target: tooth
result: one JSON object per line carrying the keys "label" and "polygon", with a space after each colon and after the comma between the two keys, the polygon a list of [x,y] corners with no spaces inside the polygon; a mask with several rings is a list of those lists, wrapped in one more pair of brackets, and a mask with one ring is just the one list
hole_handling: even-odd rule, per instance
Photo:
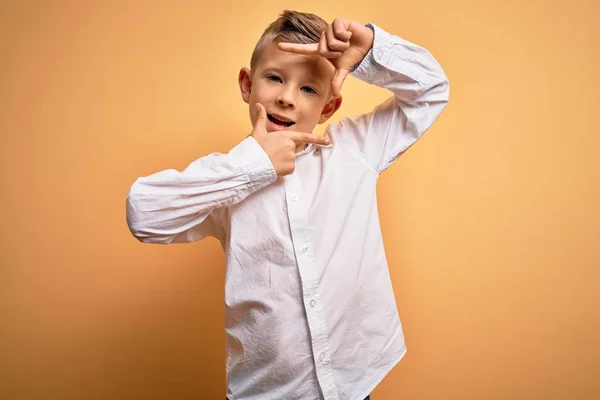
{"label": "tooth", "polygon": [[277,116],[278,117],[274,117],[277,119],[283,122],[291,122],[291,120],[289,120],[289,119]]}

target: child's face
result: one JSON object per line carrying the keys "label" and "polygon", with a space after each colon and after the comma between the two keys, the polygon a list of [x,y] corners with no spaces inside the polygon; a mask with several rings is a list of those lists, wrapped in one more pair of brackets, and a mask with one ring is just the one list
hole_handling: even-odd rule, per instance
{"label": "child's face", "polygon": [[311,133],[317,124],[325,122],[341,106],[341,97],[333,98],[331,94],[331,83],[335,70],[332,64],[322,57],[314,55],[300,55],[282,51],[278,49],[276,43],[269,43],[264,48],[255,69],[252,73],[246,68],[242,68],[239,75],[239,82],[243,100],[249,104],[251,122],[253,126],[256,120],[256,103],[261,103],[264,107],[268,116],[267,131],[288,130]]}

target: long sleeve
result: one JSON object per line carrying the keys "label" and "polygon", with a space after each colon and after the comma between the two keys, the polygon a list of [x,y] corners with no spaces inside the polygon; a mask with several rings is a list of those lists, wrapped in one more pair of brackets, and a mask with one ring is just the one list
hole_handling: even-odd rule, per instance
{"label": "long sleeve", "polygon": [[248,137],[226,154],[213,153],[194,161],[184,170],[180,172],[173,169],[165,170],[136,180],[131,188],[126,201],[126,215],[128,227],[134,236],[143,242],[165,244],[181,242],[192,242],[208,236],[220,237],[219,218],[215,215],[217,210],[239,202],[252,193],[276,181],[277,177],[270,159],[253,137]]}
{"label": "long sleeve", "polygon": [[447,77],[439,64],[426,49],[391,34],[373,24],[368,24],[374,31],[374,42],[373,47],[351,74],[368,83],[387,89],[392,92],[393,96],[376,107],[371,113],[343,118],[338,124],[331,126],[332,134],[339,138],[339,142],[346,145],[366,159],[369,164],[380,173],[390,166],[398,157],[417,141],[434,122],[448,103],[449,95],[449,85]]}

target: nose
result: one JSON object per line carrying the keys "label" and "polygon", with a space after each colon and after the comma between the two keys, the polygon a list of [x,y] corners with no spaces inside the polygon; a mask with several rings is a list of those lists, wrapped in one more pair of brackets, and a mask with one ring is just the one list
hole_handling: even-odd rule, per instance
{"label": "nose", "polygon": [[292,108],[292,110],[295,106],[295,103],[292,92],[293,92],[292,88],[286,88],[281,90],[279,94],[276,96],[276,100],[277,104],[283,107],[288,108]]}

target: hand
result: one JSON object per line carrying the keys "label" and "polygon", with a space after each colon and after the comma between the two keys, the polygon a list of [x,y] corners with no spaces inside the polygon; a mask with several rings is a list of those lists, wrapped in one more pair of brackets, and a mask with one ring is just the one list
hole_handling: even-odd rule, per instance
{"label": "hand", "polygon": [[336,18],[321,35],[319,43],[307,44],[279,43],[278,48],[283,51],[307,55],[319,55],[331,62],[336,69],[332,82],[332,93],[334,97],[339,97],[342,85],[347,75],[354,66],[362,61],[373,45],[374,33],[372,29],[362,24],[342,18]]}
{"label": "hand", "polygon": [[278,176],[287,175],[293,173],[295,169],[296,151],[297,145],[302,145],[310,143],[325,145],[329,144],[329,138],[312,134],[287,130],[281,131],[267,132],[266,127],[267,116],[264,108],[261,103],[257,103],[257,117],[252,134],[251,134],[267,154],[273,165]]}

